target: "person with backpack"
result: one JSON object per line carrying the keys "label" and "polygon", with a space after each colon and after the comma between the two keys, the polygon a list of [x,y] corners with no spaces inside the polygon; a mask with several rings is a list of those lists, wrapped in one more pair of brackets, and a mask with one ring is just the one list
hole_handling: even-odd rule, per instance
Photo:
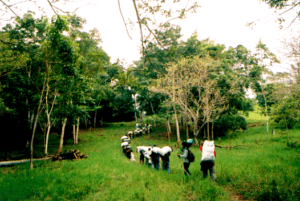
{"label": "person with backpack", "polygon": [[189,152],[189,150],[190,144],[186,142],[182,142],[182,149],[183,153],[182,155],[178,154],[176,155],[180,158],[182,158],[183,162],[184,174],[187,175],[191,176],[191,173],[189,171],[190,162],[188,158]]}
{"label": "person with backpack", "polygon": [[144,164],[142,163],[144,163],[145,154],[143,153],[147,152],[148,148],[145,146],[138,146],[136,149],[136,153],[140,153],[140,163]]}
{"label": "person with backpack", "polygon": [[155,145],[153,145],[152,150],[152,152],[150,156],[151,156],[152,163],[153,167],[153,169],[159,170],[159,165],[160,159],[159,154],[160,148]]}
{"label": "person with backpack", "polygon": [[172,148],[168,146],[164,146],[164,147],[160,149],[159,154],[161,158],[162,162],[162,170],[164,171],[168,171],[166,172],[170,173],[169,160],[170,162],[169,156],[171,155],[172,149]]}
{"label": "person with backpack", "polygon": [[212,181],[215,181],[216,179],[215,161],[216,153],[214,143],[214,141],[210,141],[204,140],[204,143],[203,140],[200,144],[200,151],[202,152],[202,156],[200,164],[200,169],[203,173],[203,177],[206,178],[209,170],[210,173],[210,176]]}

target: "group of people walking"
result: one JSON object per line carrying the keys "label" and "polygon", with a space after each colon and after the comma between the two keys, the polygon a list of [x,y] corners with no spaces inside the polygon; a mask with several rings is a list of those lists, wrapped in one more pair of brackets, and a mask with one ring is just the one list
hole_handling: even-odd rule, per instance
{"label": "group of people walking", "polygon": [[136,152],[139,153],[140,153],[140,163],[144,164],[145,162],[145,165],[150,166],[154,169],[159,170],[160,168],[160,161],[162,161],[162,170],[170,173],[169,158],[173,150],[171,147],[167,146],[161,147],[163,148],[158,147],[155,145],[151,146],[153,147],[145,146],[139,146],[136,148]]}
{"label": "group of people walking", "polygon": [[149,134],[152,130],[152,125],[150,124],[145,124],[145,125],[142,129],[142,125],[139,123],[135,125],[137,126],[136,127],[134,131],[130,131],[125,134],[125,135],[121,137],[122,142],[121,145],[123,152],[127,158],[128,158],[133,161],[135,161],[134,156],[132,149],[132,148],[130,145],[130,140],[134,138],[135,137],[140,136],[144,134]]}
{"label": "group of people walking", "polygon": [[[160,161],[162,162],[161,167],[163,171],[170,173],[170,156],[173,150],[170,146],[165,146],[161,148],[155,145],[151,146],[136,146],[136,153],[140,154],[139,162],[153,168],[153,169],[160,170]],[[203,173],[203,177],[207,177],[209,171],[212,181],[216,181],[215,160],[216,154],[215,150],[214,141],[209,141],[205,138],[200,144],[200,150],[202,154],[200,165],[200,169]],[[123,140],[121,146],[126,157],[131,160],[135,162],[134,155],[132,149],[130,145],[130,140],[136,136],[137,131],[142,130],[145,134],[150,132],[147,123],[143,129],[138,129],[139,124],[137,124],[137,129],[133,132],[130,131],[120,138]],[[182,159],[183,164],[184,174],[191,176],[189,169],[191,161],[194,162],[195,158],[194,154],[190,151],[189,147],[193,144],[193,140],[190,139],[182,143],[182,149],[181,147],[182,154],[177,154],[178,158]]]}

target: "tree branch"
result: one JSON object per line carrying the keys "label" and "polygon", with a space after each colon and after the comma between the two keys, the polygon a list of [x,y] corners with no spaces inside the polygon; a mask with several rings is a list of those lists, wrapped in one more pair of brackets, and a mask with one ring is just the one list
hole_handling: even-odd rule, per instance
{"label": "tree branch", "polygon": [[125,26],[126,31],[130,39],[132,40],[131,36],[130,36],[128,31],[127,26],[122,13],[120,4],[120,0],[118,0],[118,2],[119,10],[123,20],[123,22]]}
{"label": "tree branch", "polygon": [[139,26],[140,30],[141,39],[142,45],[142,50],[143,48],[142,54],[144,58],[145,54],[144,56],[145,50],[143,37],[143,34],[142,29],[141,22],[138,11],[135,0],[132,0],[132,1],[134,5],[135,10],[138,21]]}
{"label": "tree branch", "polygon": [[4,0],[0,0],[13,14],[17,17],[20,17],[9,7],[12,7],[8,5],[4,2],[2,1]]}
{"label": "tree branch", "polygon": [[52,7],[62,12],[67,14],[71,12],[64,11],[57,7],[53,5],[52,6]]}
{"label": "tree branch", "polygon": [[300,2],[299,2],[290,8],[279,14],[278,16],[280,16],[287,12],[291,10],[300,4]]}
{"label": "tree branch", "polygon": [[297,15],[289,25],[286,29],[288,29],[294,22],[299,16]]}
{"label": "tree branch", "polygon": [[49,0],[47,0],[51,8],[58,18],[61,19],[60,17],[54,9],[53,6]]}

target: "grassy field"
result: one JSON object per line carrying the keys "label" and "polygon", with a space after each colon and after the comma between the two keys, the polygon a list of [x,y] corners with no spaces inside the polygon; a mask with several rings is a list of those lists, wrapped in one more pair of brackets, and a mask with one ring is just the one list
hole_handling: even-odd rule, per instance
{"label": "grassy field", "polygon": [[[250,113],[248,120],[254,125],[247,130],[239,132],[231,140],[232,145],[244,145],[230,149],[216,149],[217,155],[216,161],[217,179],[216,183],[212,183],[209,179],[203,179],[200,170],[200,162],[201,154],[198,147],[191,148],[197,159],[190,166],[191,177],[184,176],[181,162],[175,154],[179,151],[174,147],[175,141],[174,135],[171,142],[174,151],[170,158],[171,174],[161,171],[157,171],[138,163],[138,155],[134,154],[137,161],[131,162],[123,154],[120,146],[121,142],[120,137],[128,131],[134,129],[135,123],[116,123],[104,128],[91,131],[82,131],[79,137],[81,141],[79,145],[65,147],[65,149],[72,149],[76,148],[90,156],[86,159],[80,160],[53,162],[49,161],[35,162],[35,170],[29,170],[29,164],[17,165],[13,167],[5,167],[0,169],[0,200],[139,200],[256,200],[300,200],[300,184],[298,180],[300,176],[299,144],[300,140],[299,129],[290,130],[289,141],[294,143],[295,147],[287,146],[286,133],[277,131],[275,136],[271,135],[267,139],[263,118],[259,115]],[[167,138],[164,127],[158,127],[152,134],[134,138],[131,144],[134,151],[136,146],[143,145],[151,145],[163,146],[168,144]],[[229,141],[224,138],[217,138],[214,143],[223,146],[229,146]]]}

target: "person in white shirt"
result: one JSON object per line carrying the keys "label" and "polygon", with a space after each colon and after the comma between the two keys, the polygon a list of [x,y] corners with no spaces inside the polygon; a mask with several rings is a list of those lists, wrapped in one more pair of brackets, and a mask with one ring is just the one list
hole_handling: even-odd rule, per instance
{"label": "person in white shirt", "polygon": [[145,161],[145,165],[150,166],[152,166],[151,153],[152,155],[152,148],[151,147],[147,147],[147,150],[143,153],[146,160]]}

